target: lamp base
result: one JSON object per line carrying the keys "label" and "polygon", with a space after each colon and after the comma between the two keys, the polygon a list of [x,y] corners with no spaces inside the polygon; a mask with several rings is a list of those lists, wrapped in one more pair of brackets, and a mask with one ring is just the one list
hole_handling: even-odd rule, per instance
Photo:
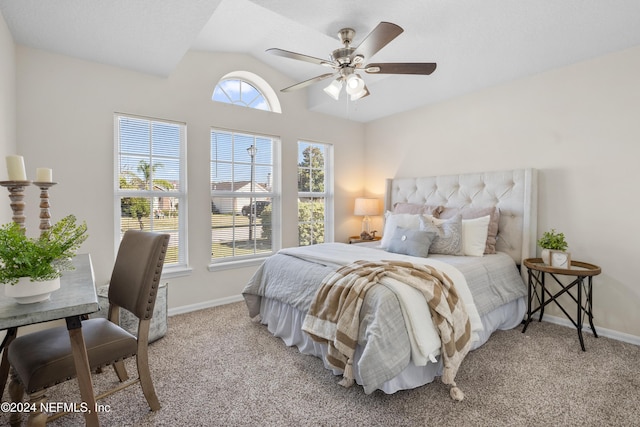
{"label": "lamp base", "polygon": [[362,226],[361,231],[364,233],[370,234],[370,225],[371,221],[369,217],[370,216],[364,216],[362,223]]}

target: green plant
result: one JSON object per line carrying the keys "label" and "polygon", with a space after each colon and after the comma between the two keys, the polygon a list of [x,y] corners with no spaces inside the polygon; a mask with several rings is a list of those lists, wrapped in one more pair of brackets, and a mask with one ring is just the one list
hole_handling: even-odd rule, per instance
{"label": "green plant", "polygon": [[298,242],[300,246],[310,245],[324,242],[324,229],[325,205],[323,201],[308,200],[298,202]]}
{"label": "green plant", "polygon": [[22,277],[30,277],[32,281],[45,281],[54,279],[61,276],[62,271],[74,269],[70,261],[79,247],[88,237],[86,223],[76,225],[76,219],[74,215],[69,215],[59,221],[37,238],[31,238],[26,235],[25,230],[15,223],[4,224],[0,229],[0,283],[9,283],[13,285]]}
{"label": "green plant", "polygon": [[537,242],[538,246],[544,249],[564,251],[568,248],[568,244],[565,239],[564,233],[557,233],[554,228],[549,231],[544,232],[541,238]]}

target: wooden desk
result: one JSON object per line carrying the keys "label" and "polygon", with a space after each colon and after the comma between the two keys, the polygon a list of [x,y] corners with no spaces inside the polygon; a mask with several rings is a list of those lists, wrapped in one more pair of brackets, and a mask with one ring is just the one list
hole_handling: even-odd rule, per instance
{"label": "wooden desk", "polygon": [[[59,290],[53,292],[49,300],[31,304],[18,304],[11,298],[4,296],[4,290],[0,291],[0,329],[8,332],[0,346],[1,351],[15,338],[18,327],[61,319],[65,319],[69,333],[79,387],[82,399],[91,408],[95,408],[95,399],[86,349],[82,331],[81,316],[99,311],[99,307],[95,284],[95,280],[90,255],[84,254],[75,256],[73,263],[75,270],[64,272],[61,278],[61,286]],[[7,380],[9,369],[6,352],[3,352],[0,368],[0,385],[3,391]],[[85,413],[86,426],[99,426],[97,411],[91,410]]]}
{"label": "wooden desk", "polygon": [[[532,319],[532,315],[539,311],[539,321],[542,320],[545,306],[553,302],[558,306],[577,329],[579,339],[582,350],[585,351],[585,347],[582,333],[583,323],[583,316],[587,315],[590,326],[595,337],[598,337],[593,323],[592,302],[593,304],[592,277],[601,273],[601,268],[593,264],[572,260],[570,268],[562,268],[554,267],[544,264],[541,258],[530,258],[523,261],[528,271],[528,294],[527,317],[522,332],[524,333]],[[577,308],[576,321],[572,318],[562,305],[558,301],[558,297],[564,294],[570,296],[576,303]],[[562,289],[553,295],[546,286],[545,281],[545,275],[549,275]],[[576,277],[571,283],[565,285],[558,279],[559,275]],[[570,291],[574,287],[578,288],[576,297]],[[534,310],[531,304],[536,298],[538,305]],[[540,285],[540,295],[536,290]],[[583,291],[585,295],[585,300],[583,305]]]}

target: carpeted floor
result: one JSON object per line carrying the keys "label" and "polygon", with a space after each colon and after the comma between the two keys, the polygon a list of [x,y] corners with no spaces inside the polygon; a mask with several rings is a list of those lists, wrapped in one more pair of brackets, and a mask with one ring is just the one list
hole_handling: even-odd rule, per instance
{"label": "carpeted floor", "polygon": [[[101,426],[447,426],[640,426],[640,347],[585,333],[586,352],[580,351],[576,330],[544,322],[531,324],[524,335],[519,328],[495,333],[483,347],[470,353],[463,363],[456,380],[466,396],[462,402],[455,402],[449,397],[447,388],[438,381],[420,388],[388,395],[381,392],[365,395],[359,385],[346,389],[338,385],[339,378],[324,368],[321,360],[300,353],[269,334],[265,327],[249,321],[245,304],[241,302],[171,317],[167,335],[150,346],[150,360],[154,381],[162,406],[160,412],[150,412],[138,385],[99,401],[110,409],[100,415]],[[75,381],[70,381],[49,392],[50,400],[56,402],[80,401]],[[102,375],[93,375],[96,391],[104,390],[117,381],[112,369],[107,369]],[[51,426],[85,425],[82,415],[73,414],[54,421]],[[8,414],[0,414],[0,424],[8,426]],[[128,368],[132,373],[135,365],[128,362]]]}

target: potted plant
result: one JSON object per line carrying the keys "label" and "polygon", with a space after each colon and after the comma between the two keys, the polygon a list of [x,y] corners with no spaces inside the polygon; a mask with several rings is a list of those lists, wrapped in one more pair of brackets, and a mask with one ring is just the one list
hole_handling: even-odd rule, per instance
{"label": "potted plant", "polygon": [[565,268],[569,268],[570,264],[570,256],[568,252],[566,252],[568,245],[564,233],[558,232],[554,229],[550,229],[552,230],[544,232],[541,238],[536,243],[542,248],[541,257],[544,263],[551,266]]}
{"label": "potted plant", "polygon": [[73,269],[71,260],[79,247],[87,238],[87,227],[85,223],[77,225],[75,215],[69,215],[56,223],[49,230],[45,230],[38,238],[31,238],[27,236],[25,230],[15,223],[9,223],[0,227],[0,283],[5,283],[5,294],[15,298],[20,303],[28,303],[46,300],[52,292],[60,287],[60,277],[63,271]]}

